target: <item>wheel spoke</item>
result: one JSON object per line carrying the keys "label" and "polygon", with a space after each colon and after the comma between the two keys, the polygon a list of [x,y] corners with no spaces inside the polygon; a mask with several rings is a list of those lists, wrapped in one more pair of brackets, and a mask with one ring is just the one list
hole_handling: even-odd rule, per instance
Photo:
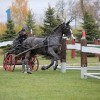
{"label": "wheel spoke", "polygon": [[37,71],[39,67],[39,62],[36,56],[35,56],[31,57],[31,58],[29,62],[30,67],[32,71]]}
{"label": "wheel spoke", "polygon": [[15,61],[13,59],[14,55],[12,54],[7,54],[9,55],[5,55],[3,63],[3,68],[7,71],[13,71],[15,67],[15,62],[14,64]]}

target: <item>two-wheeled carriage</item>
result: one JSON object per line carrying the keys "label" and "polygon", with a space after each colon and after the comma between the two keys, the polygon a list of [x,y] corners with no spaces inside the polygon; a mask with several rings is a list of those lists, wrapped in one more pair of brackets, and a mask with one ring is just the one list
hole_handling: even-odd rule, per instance
{"label": "two-wheeled carriage", "polygon": [[[23,46],[28,48],[30,48],[24,51],[23,52],[23,49],[21,53],[17,53],[17,56],[15,51],[15,54],[13,49],[12,52],[7,52],[9,53],[5,54],[3,66],[5,70],[8,70],[13,71],[15,67],[15,65],[19,64],[18,61],[20,61],[21,62],[23,58],[24,56],[24,62],[23,64],[27,66],[27,73],[31,74],[31,70],[29,69],[34,69],[36,67],[35,71],[36,70],[38,69],[38,64],[39,66],[38,60],[35,55],[38,54],[44,55],[50,57],[51,59],[51,63],[48,65],[42,67],[42,68],[40,69],[45,70],[51,67],[52,65],[53,67],[53,69],[56,70],[58,65],[58,61],[60,58],[58,54],[59,48],[61,44],[63,37],[64,36],[68,37],[69,39],[73,35],[71,29],[70,25],[68,24],[72,21],[70,19],[67,23],[63,23],[58,26],[50,35],[45,38],[41,38],[31,37],[27,38],[23,43]],[[33,56],[32,56],[30,51],[34,52],[33,53]],[[21,64],[23,63],[19,63]],[[35,64],[36,62],[36,66]]]}
{"label": "two-wheeled carriage", "polygon": [[[22,61],[25,53],[31,49],[23,51],[19,53],[18,53],[21,48],[21,45],[17,45],[17,46],[16,50],[14,47],[13,49],[8,51],[8,52],[5,53],[3,63],[3,67],[5,70],[6,71],[14,71],[15,67],[15,66],[22,65]],[[39,67],[39,62],[36,55],[34,57],[34,55],[30,57],[29,62],[28,61],[31,70],[33,71],[37,71]]]}

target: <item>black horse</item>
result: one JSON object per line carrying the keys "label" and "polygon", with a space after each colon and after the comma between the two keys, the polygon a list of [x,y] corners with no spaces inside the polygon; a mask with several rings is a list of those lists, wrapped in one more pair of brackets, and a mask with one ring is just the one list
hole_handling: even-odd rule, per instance
{"label": "black horse", "polygon": [[23,42],[23,46],[29,49],[30,48],[34,47],[37,48],[30,51],[28,51],[25,55],[25,59],[23,61],[22,67],[23,69],[25,64],[27,68],[27,73],[31,74],[31,71],[28,63],[31,55],[32,53],[33,55],[40,54],[45,55],[51,57],[51,63],[49,65],[45,66],[44,66],[40,69],[45,70],[51,67],[52,65],[53,67],[53,69],[56,70],[58,65],[58,61],[60,58],[58,55],[58,50],[61,44],[62,38],[64,35],[68,37],[68,38],[71,37],[72,33],[70,25],[69,26],[70,21],[66,22],[68,23],[64,23],[58,26],[50,35],[45,38],[43,38],[29,37]]}

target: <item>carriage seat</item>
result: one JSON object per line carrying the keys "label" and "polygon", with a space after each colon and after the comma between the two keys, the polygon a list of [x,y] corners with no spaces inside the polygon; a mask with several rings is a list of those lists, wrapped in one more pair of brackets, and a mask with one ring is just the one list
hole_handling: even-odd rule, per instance
{"label": "carriage seat", "polygon": [[16,45],[13,49],[14,49],[14,53],[17,54],[23,51],[23,48],[21,44]]}

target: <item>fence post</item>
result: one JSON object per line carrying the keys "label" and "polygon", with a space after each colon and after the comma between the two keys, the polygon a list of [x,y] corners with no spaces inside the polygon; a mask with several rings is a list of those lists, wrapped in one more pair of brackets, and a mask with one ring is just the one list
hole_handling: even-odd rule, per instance
{"label": "fence post", "polygon": [[66,38],[64,38],[62,39],[61,52],[61,72],[64,72],[62,73],[66,72]]}
{"label": "fence post", "polygon": [[[98,45],[98,39],[94,39],[94,44],[97,45]],[[99,55],[100,54],[95,54],[95,57],[98,57]]]}
{"label": "fence post", "polygon": [[[76,55],[76,50],[74,49],[72,50],[71,51],[71,58],[74,58]],[[72,45],[75,45],[76,41],[74,38],[72,41]]]}
{"label": "fence post", "polygon": [[83,52],[82,50],[83,46],[87,46],[86,35],[85,31],[82,32],[81,45],[81,77],[82,79],[86,79],[88,77],[83,74],[86,73],[87,73],[87,53]]}
{"label": "fence post", "polygon": [[[99,55],[99,70],[100,68],[100,53]],[[100,39],[98,39],[98,45],[100,45]]]}

